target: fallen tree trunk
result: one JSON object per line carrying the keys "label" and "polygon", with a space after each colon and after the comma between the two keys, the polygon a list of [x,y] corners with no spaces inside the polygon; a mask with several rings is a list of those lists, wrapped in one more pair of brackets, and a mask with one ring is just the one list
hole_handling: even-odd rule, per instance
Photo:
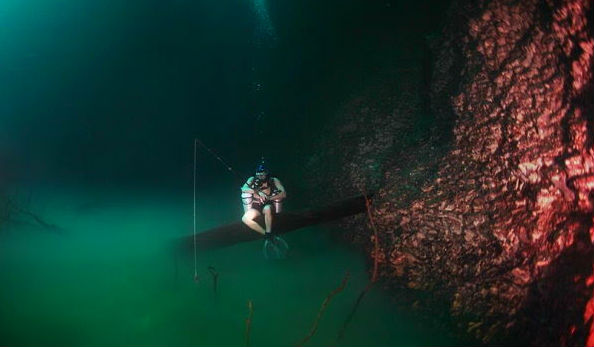
{"label": "fallen tree trunk", "polygon": [[[273,225],[273,232],[278,235],[304,227],[328,222],[360,213],[365,212],[365,196],[359,196],[342,200],[326,206],[314,209],[308,209],[296,212],[283,212],[274,216]],[[196,248],[199,250],[204,250],[220,248],[233,245],[238,243],[252,241],[263,237],[240,221],[233,223],[213,228],[196,234]],[[193,250],[194,240],[194,235],[190,235],[182,238],[182,246]],[[255,221],[263,225],[263,216],[259,216]]]}

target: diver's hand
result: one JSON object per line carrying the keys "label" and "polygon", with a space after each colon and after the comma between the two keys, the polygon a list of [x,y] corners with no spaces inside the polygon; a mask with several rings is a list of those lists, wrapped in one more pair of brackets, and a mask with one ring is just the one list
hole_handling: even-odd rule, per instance
{"label": "diver's hand", "polygon": [[258,197],[261,203],[263,203],[267,201],[268,199],[268,195],[266,195],[266,194],[262,192],[258,192]]}

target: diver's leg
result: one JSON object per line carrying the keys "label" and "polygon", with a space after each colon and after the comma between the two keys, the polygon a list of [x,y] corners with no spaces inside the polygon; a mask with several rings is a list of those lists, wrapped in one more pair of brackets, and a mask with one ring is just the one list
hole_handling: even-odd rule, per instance
{"label": "diver's leg", "polygon": [[255,220],[260,214],[259,210],[253,209],[248,209],[244,214],[242,218],[243,223],[245,223],[248,227],[257,232],[263,235],[264,235],[265,231]]}
{"label": "diver's leg", "polygon": [[263,209],[263,214],[264,212],[266,230],[265,231],[266,233],[270,233],[271,232],[272,222],[272,214],[271,205],[265,205]]}

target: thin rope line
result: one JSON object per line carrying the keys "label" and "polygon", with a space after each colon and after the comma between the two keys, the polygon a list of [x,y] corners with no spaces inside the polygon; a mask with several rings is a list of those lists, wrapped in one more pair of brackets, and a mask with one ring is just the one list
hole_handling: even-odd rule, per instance
{"label": "thin rope line", "polygon": [[194,163],[193,170],[194,168],[193,183],[193,232],[194,254],[194,279],[196,282],[198,278],[197,269],[197,258],[196,235],[196,164],[197,142],[197,138],[194,141]]}
{"label": "thin rope line", "polygon": [[201,147],[202,147],[212,155],[221,163],[223,164],[228,171],[235,175],[238,180],[243,182],[243,178],[220,156],[210,148],[203,144],[199,139],[195,139]]}

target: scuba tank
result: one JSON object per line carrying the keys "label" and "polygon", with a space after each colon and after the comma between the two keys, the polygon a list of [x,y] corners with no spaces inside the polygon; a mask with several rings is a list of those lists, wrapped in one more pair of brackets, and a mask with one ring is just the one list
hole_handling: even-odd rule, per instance
{"label": "scuba tank", "polygon": [[282,199],[274,199],[274,196],[278,194],[281,191],[277,189],[273,191],[271,195],[272,199],[275,209],[275,211],[277,214],[282,212]]}
{"label": "scuba tank", "polygon": [[282,200],[273,200],[275,209],[275,213],[277,213],[277,214],[282,212]]}
{"label": "scuba tank", "polygon": [[251,193],[243,193],[242,191],[241,195],[241,199],[243,204],[244,210],[245,211],[246,211],[252,208],[253,204],[253,197]]}

